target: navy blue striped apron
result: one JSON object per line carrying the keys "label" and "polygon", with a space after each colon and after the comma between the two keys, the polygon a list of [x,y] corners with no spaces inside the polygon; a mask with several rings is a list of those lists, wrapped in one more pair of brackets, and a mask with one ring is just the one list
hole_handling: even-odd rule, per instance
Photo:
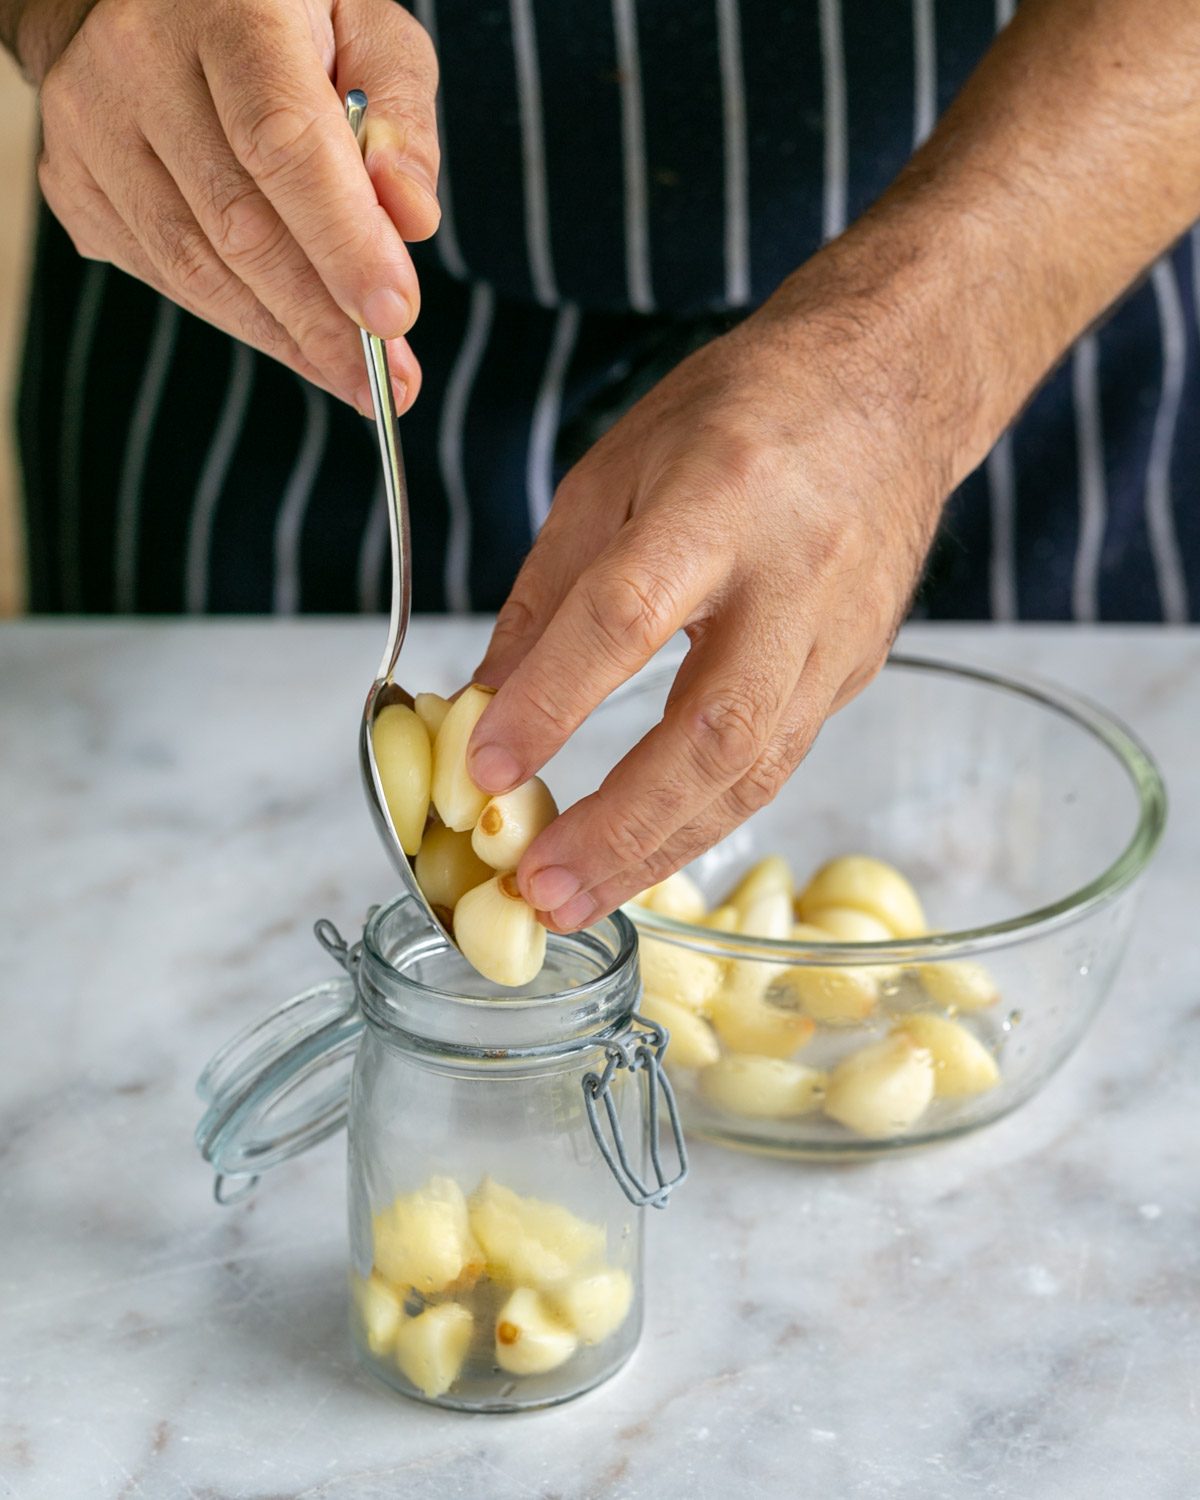
{"label": "navy blue striped apron", "polygon": [[[1009,0],[415,0],[410,7],[435,36],[441,61],[444,225],[433,243],[416,248],[424,305],[411,341],[425,371],[422,395],[402,427],[413,514],[416,609],[462,611],[498,608],[549,506],[556,481],[599,431],[689,349],[732,324],[884,190],[1010,15]],[[111,268],[79,260],[62,229],[42,210],[19,403],[32,610],[79,612],[333,612],[380,609],[386,602],[386,524],[372,432],[355,413]],[[1200,620],[1200,231],[1192,231],[1070,353],[988,458],[950,500],[916,608],[929,618]]]}

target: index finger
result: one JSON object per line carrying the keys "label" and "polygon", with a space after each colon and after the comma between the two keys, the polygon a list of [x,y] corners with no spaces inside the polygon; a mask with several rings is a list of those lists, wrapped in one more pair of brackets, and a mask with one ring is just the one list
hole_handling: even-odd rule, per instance
{"label": "index finger", "polygon": [[338,95],[324,69],[302,10],[285,7],[255,13],[253,38],[237,37],[217,27],[200,42],[200,60],[222,127],[237,158],[254,179],[312,263],[334,300],[358,324],[386,340],[404,335],[414,323],[419,297],[415,270],[399,232],[379,202]]}

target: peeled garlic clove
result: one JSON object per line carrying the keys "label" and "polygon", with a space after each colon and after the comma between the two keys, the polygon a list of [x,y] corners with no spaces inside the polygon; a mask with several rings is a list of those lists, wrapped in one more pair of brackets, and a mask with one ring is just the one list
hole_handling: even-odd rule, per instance
{"label": "peeled garlic clove", "polygon": [[700,1014],[705,1013],[722,982],[724,969],[723,962],[714,956],[648,935],[643,932],[639,934],[639,966],[645,990],[661,998],[670,1000]]}
{"label": "peeled garlic clove", "polygon": [[708,1066],[719,1058],[720,1051],[716,1035],[706,1021],[694,1012],[675,1002],[645,993],[638,1007],[641,1014],[647,1019],[664,1027],[669,1034],[669,1044],[664,1059],[670,1068],[700,1068]]}
{"label": "peeled garlic clove", "polygon": [[425,1308],[421,1313],[405,1321],[396,1338],[395,1355],[398,1366],[407,1379],[427,1397],[434,1398],[447,1392],[459,1377],[472,1339],[474,1319],[467,1309],[453,1301]]}
{"label": "peeled garlic clove", "polygon": [[646,889],[633,899],[635,904],[680,921],[695,923],[704,920],[706,909],[705,898],[697,885],[684,870],[679,870],[657,884]]}
{"label": "peeled garlic clove", "polygon": [[769,1056],[742,1055],[725,1057],[700,1075],[700,1086],[707,1099],[717,1107],[730,1113],[757,1118],[786,1118],[810,1113],[819,1107],[826,1075],[804,1065]]}
{"label": "peeled garlic clove", "polygon": [[452,911],[466,892],[492,878],[494,871],[474,853],[470,833],[455,831],[440,825],[428,828],[415,861],[415,872],[418,884],[432,906]]}
{"label": "peeled garlic clove", "polygon": [[778,889],[762,891],[736,908],[739,914],[738,933],[742,935],[783,941],[791,936],[793,925],[793,913],[791,896],[788,892]]}
{"label": "peeled garlic clove", "polygon": [[490,796],[478,788],[468,774],[466,763],[466,751],[472,732],[494,693],[492,689],[474,684],[466,689],[447,711],[434,743],[432,782],[432,801],[442,822],[451,829],[462,832],[472,829]]}
{"label": "peeled garlic clove", "polygon": [[495,1359],[501,1368],[513,1374],[530,1375],[546,1373],[563,1364],[575,1351],[578,1341],[575,1334],[537,1292],[529,1288],[517,1288],[499,1311],[496,1324]]}
{"label": "peeled garlic clove", "polygon": [[999,1000],[999,990],[993,978],[987,969],[975,962],[946,960],[917,966],[916,974],[927,995],[936,1003],[950,1010],[969,1011],[985,1008]]}
{"label": "peeled garlic clove", "polygon": [[404,1317],[402,1296],[374,1270],[367,1278],[352,1276],[352,1294],[364,1332],[368,1349],[374,1354],[381,1356],[390,1354]]}
{"label": "peeled garlic clove", "polygon": [[619,1269],[602,1269],[572,1280],[551,1292],[549,1298],[556,1312],[585,1344],[592,1345],[601,1342],[620,1327],[627,1316],[632,1302],[633,1284],[627,1273]]}
{"label": "peeled garlic clove", "polygon": [[880,919],[863,910],[842,906],[827,906],[811,912],[807,924],[842,943],[890,942],[894,937],[892,930]]}
{"label": "peeled garlic clove", "polygon": [[933,1060],[935,1094],[942,1097],[965,1097],[988,1091],[1000,1082],[1000,1073],[994,1056],[974,1034],[955,1021],[931,1013],[913,1013],[904,1017],[896,1028],[910,1037],[920,1046],[928,1050]]}
{"label": "peeled garlic clove", "polygon": [[737,908],[731,905],[725,904],[715,908],[706,915],[699,919],[697,925],[719,932],[735,934],[739,931],[740,919]]}
{"label": "peeled garlic clove", "polygon": [[712,1002],[712,1021],[721,1042],[727,1051],[754,1054],[775,1058],[788,1058],[811,1040],[815,1027],[811,1017],[768,1003],[761,993],[781,972],[775,967],[743,960],[735,962],[725,987]]}
{"label": "peeled garlic clove", "polygon": [[414,710],[425,725],[432,741],[434,741],[451,706],[450,700],[438,694],[430,692],[417,693],[414,702]]}
{"label": "peeled garlic clove", "polygon": [[555,800],[543,781],[536,776],[510,792],[491,798],[483,808],[471,836],[472,846],[477,856],[495,870],[503,872],[516,870],[525,851],[537,836],[559,814]]}
{"label": "peeled garlic clove", "polygon": [[929,1104],[934,1094],[934,1067],[930,1051],[902,1032],[896,1032],[883,1040],[863,1047],[842,1060],[829,1076],[824,1105],[825,1113],[853,1131],[868,1137],[889,1138],[904,1133],[917,1121]]}
{"label": "peeled garlic clove", "polygon": [[482,1270],[482,1253],[469,1232],[467,1201],[459,1185],[448,1177],[434,1175],[422,1189],[400,1197],[373,1218],[374,1265],[382,1277],[395,1287],[413,1287],[425,1294],[434,1294]]}
{"label": "peeled garlic clove", "polygon": [[765,894],[781,892],[791,901],[794,890],[792,873],[785,859],[778,855],[772,855],[758,862],[740,879],[724,898],[724,904],[732,905],[742,914]]}
{"label": "peeled garlic clove", "polygon": [[822,908],[848,907],[866,912],[885,925],[893,937],[916,937],[926,932],[925,917],[913,887],[900,872],[884,862],[868,856],[852,855],[835,859],[819,869],[798,899],[797,912],[802,921],[820,924],[818,915]]}
{"label": "peeled garlic clove", "polygon": [[541,1286],[561,1282],[578,1269],[603,1257],[606,1237],[603,1227],[583,1221],[564,1207],[523,1196],[489,1178],[483,1181],[470,1203],[470,1229],[485,1255],[488,1275],[505,1285]]}
{"label": "peeled garlic clove", "polygon": [[874,970],[866,967],[837,966],[821,967],[794,966],[776,978],[771,991],[786,997],[816,1022],[832,1025],[848,1025],[863,1021],[875,1010],[880,986]]}
{"label": "peeled garlic clove", "polygon": [[468,891],[461,897],[454,911],[453,936],[462,953],[478,972],[495,983],[507,987],[517,987],[531,982],[540,973],[545,957],[548,932],[519,893],[514,873],[509,872],[492,878]]}
{"label": "peeled garlic clove", "polygon": [[417,854],[421,844],[430,805],[432,753],[428,731],[413,709],[398,703],[384,707],[373,721],[370,732],[373,752],[381,789],[396,836],[405,853],[410,856]]}

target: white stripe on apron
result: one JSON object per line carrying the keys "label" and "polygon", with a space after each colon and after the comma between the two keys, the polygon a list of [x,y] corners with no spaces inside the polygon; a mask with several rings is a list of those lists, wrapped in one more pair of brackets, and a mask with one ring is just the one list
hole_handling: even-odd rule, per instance
{"label": "white stripe on apron", "polygon": [[277,614],[293,614],[298,612],[301,600],[300,579],[300,546],[305,515],[311,494],[324,454],[329,424],[328,399],[324,393],[297,376],[297,382],[303,393],[305,408],[305,422],[297,459],[287,482],[277,517],[274,540],[275,573],[272,610]]}
{"label": "white stripe on apron", "polygon": [[631,307],[637,312],[648,313],[654,310],[650,265],[646,163],[642,91],[635,0],[613,0],[613,13],[621,96],[621,113],[625,192],[625,241],[627,288]]}
{"label": "white stripe on apron", "polygon": [[207,609],[212,532],[216,511],[232,459],[241,433],[253,383],[254,358],[249,348],[239,341],[231,340],[231,359],[226,393],[213,438],[200,473],[190,517],[184,577],[184,609],[192,613],[202,613]]}
{"label": "white stripe on apron", "polygon": [[60,519],[61,561],[64,611],[78,613],[83,605],[81,520],[82,516],[82,427],[87,406],[87,380],[90,361],[109,265],[90,261],[85,269],[72,332],[67,351],[61,416],[62,504]]}
{"label": "white stripe on apron", "polygon": [[725,203],[724,249],[725,257],[725,297],[731,306],[743,306],[750,300],[750,254],[748,200],[748,168],[745,90],[738,0],[716,0],[722,93]]}
{"label": "white stripe on apron", "polygon": [[449,377],[440,416],[438,439],[439,466],[450,512],[445,558],[444,584],[447,608],[452,613],[468,613],[471,607],[469,584],[471,513],[464,464],[464,429],[470,394],[490,336],[495,297],[489,285],[476,282],[472,287],[469,312],[463,339]]}
{"label": "white stripe on apron", "polygon": [[1188,621],[1188,591],[1174,521],[1170,470],[1185,378],[1186,346],[1184,311],[1172,260],[1166,256],[1153,266],[1150,277],[1157,304],[1163,352],[1162,388],[1148,456],[1145,489],[1146,522],[1165,622],[1176,624]]}
{"label": "white stripe on apron", "polygon": [[[441,159],[438,182],[438,198],[441,209],[441,221],[433,241],[446,272],[457,279],[466,279],[468,272],[457,238],[453,209],[453,202],[447,164],[447,141],[440,90],[434,107],[441,153]],[[437,49],[437,26],[434,6],[436,0],[415,0],[414,13]]]}
{"label": "white stripe on apron", "polygon": [[140,518],[139,514],[145,466],[157,414],[170,366],[181,314],[178,305],[164,298],[160,301],[148,354],[128,431],[117,496],[114,532],[114,608],[117,613],[132,613],[136,607],[137,560]]}
{"label": "white stripe on apron", "polygon": [[986,460],[986,475],[990,500],[991,546],[989,561],[989,583],[990,615],[997,621],[1011,622],[1018,618],[1018,602],[1015,581],[1015,512],[1016,504],[1012,432],[1005,432],[999,439]]}
{"label": "white stripe on apron", "polygon": [[835,238],[846,226],[847,204],[847,121],[846,82],[840,0],[821,0],[819,13],[823,75],[824,147],[823,228],[825,240]]}
{"label": "white stripe on apron", "polygon": [[1073,617],[1083,624],[1098,620],[1098,578],[1107,514],[1107,499],[1098,375],[1098,345],[1096,335],[1088,332],[1079,340],[1072,358],[1072,382],[1078,461],[1079,539],[1074,563],[1072,597]]}
{"label": "white stripe on apron", "polygon": [[536,298],[543,306],[554,306],[558,299],[551,250],[544,148],[542,102],[535,26],[531,0],[510,0],[522,146],[526,243],[532,281]]}
{"label": "white stripe on apron", "polygon": [[914,148],[918,147],[932,131],[937,116],[936,97],[936,36],[933,0],[912,0],[912,15],[914,62],[914,117],[913,136]]}
{"label": "white stripe on apron", "polygon": [[535,537],[544,523],[552,502],[554,450],[560,420],[562,388],[578,334],[579,310],[577,304],[565,303],[556,317],[549,352],[533,410],[527,454],[526,485],[531,535]]}

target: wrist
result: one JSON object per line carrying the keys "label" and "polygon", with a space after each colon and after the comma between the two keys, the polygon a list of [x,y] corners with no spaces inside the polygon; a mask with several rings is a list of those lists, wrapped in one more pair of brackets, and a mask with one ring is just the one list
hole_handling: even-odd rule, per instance
{"label": "wrist", "polygon": [[39,86],[76,34],[97,0],[0,0],[0,20],[3,42],[16,59],[27,79]]}

